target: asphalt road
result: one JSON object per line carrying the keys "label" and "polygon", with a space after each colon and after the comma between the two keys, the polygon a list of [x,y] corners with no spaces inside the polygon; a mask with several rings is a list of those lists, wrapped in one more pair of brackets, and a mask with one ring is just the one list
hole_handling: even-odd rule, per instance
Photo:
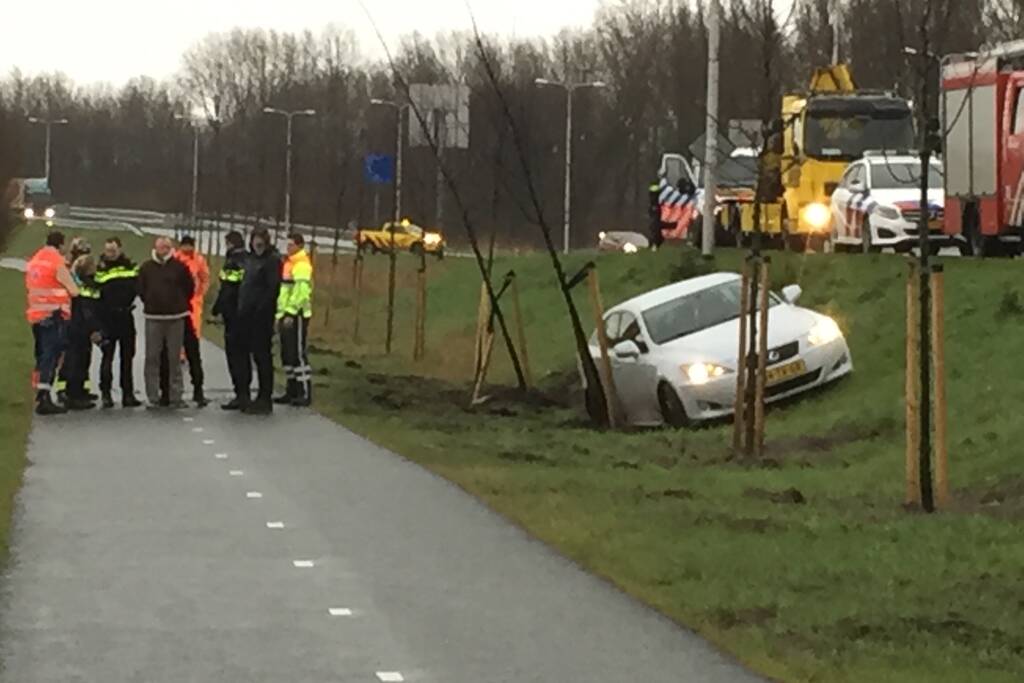
{"label": "asphalt road", "polygon": [[[1,681],[12,683],[214,682],[437,681],[447,683],[515,682],[662,683],[742,682],[759,680],[702,641],[553,553],[445,481],[308,411],[287,408],[266,419],[224,413],[214,406],[201,410],[155,413],[114,409],[37,420],[33,427],[24,486],[17,500],[11,560],[3,579],[0,607]],[[208,343],[203,350],[212,395],[223,400],[228,385],[222,353]]]}

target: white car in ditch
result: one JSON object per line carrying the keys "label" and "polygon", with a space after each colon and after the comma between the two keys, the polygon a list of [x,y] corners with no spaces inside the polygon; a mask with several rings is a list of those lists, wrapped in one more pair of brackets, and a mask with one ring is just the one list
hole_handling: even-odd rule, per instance
{"label": "white car in ditch", "polygon": [[[849,165],[832,195],[831,204],[832,242],[834,250],[880,251],[884,247],[906,252],[918,245],[919,236],[921,167],[918,157],[904,154],[867,153],[864,158]],[[928,208],[929,241],[934,252],[946,246],[964,247],[965,243],[943,232],[945,193],[944,194],[941,160],[931,162],[929,175]]]}
{"label": "white car in ditch", "polygon": [[[679,427],[730,415],[734,409],[738,359],[741,277],[734,273],[717,273],[683,281],[648,292],[609,309],[604,318],[614,382],[626,423],[638,426],[668,425]],[[827,384],[853,371],[851,354],[839,326],[831,318],[795,305],[801,287],[792,285],[783,289],[782,296],[770,292],[766,399],[770,403]],[[600,349],[595,331],[589,342],[590,355],[600,367]]]}

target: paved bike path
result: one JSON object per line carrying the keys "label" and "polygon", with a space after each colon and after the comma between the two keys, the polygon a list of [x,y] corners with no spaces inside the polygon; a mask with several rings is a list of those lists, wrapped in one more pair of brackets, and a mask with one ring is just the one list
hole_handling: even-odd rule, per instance
{"label": "paved bike path", "polygon": [[[25,481],[17,501],[11,556],[0,595],[0,681],[14,683],[240,681],[282,683],[348,681],[667,683],[760,681],[700,639],[577,568],[442,479],[308,411],[286,409],[264,419],[226,413],[211,405],[208,409],[157,413],[115,408],[34,421]],[[211,394],[224,399],[228,383],[221,350],[204,341],[203,352]]]}

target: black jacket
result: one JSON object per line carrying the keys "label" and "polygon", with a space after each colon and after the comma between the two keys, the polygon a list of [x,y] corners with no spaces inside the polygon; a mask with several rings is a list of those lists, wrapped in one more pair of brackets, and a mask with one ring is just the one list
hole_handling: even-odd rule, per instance
{"label": "black jacket", "polygon": [[237,320],[238,315],[239,293],[244,272],[247,253],[243,247],[231,248],[227,253],[220,273],[218,294],[212,309],[212,314],[223,318],[227,325]]}
{"label": "black jacket", "polygon": [[101,296],[100,300],[103,316],[108,321],[115,316],[128,314],[134,309],[134,303],[138,293],[138,270],[133,262],[125,255],[121,255],[118,259],[111,261],[101,258],[97,270],[96,280],[98,284]]}
{"label": "black jacket", "polygon": [[178,259],[171,257],[164,264],[152,259],[141,265],[138,279],[139,295],[143,302],[145,317],[157,319],[175,319],[188,317],[191,310],[191,300],[194,290],[194,281],[187,267]]}
{"label": "black jacket", "polygon": [[272,326],[275,317],[281,277],[281,257],[275,249],[269,247],[261,256],[252,251],[248,253],[245,262],[243,279],[238,294],[238,314],[240,322],[247,325],[259,324]]}
{"label": "black jacket", "polygon": [[71,314],[68,331],[69,339],[74,342],[87,343],[91,334],[95,332],[102,332],[104,327],[101,315],[101,304],[99,287],[92,277],[79,283],[80,295],[72,299]]}

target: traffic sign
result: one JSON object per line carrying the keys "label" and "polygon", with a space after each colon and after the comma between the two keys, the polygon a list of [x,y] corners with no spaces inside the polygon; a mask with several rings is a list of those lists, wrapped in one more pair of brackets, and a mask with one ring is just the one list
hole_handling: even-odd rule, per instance
{"label": "traffic sign", "polygon": [[391,184],[394,180],[394,158],[390,155],[370,154],[364,158],[364,175],[367,182],[374,184]]}

